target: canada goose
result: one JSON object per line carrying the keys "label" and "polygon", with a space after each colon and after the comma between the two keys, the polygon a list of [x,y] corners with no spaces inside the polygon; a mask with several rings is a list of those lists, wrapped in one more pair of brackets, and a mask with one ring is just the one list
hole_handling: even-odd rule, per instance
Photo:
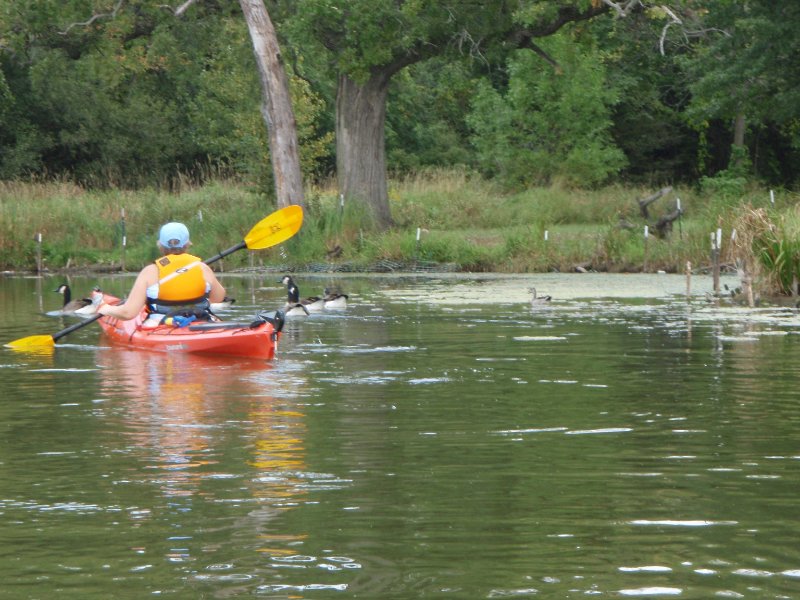
{"label": "canada goose", "polygon": [[283,309],[283,312],[286,317],[307,316],[310,314],[307,308],[303,304],[299,303],[291,303],[287,302]]}
{"label": "canada goose", "polygon": [[102,293],[97,286],[93,289],[91,298],[83,298],[76,300],[71,300],[71,291],[68,284],[62,284],[54,291],[63,295],[63,304],[60,313],[63,314],[89,315],[95,314],[98,306],[102,301]]}
{"label": "canada goose", "polygon": [[287,286],[287,300],[286,309],[287,315],[292,308],[299,304],[305,308],[306,313],[322,310],[324,307],[324,300],[319,297],[311,297],[300,299],[299,289],[293,280],[289,275],[284,275],[280,282]]}
{"label": "canada goose", "polygon": [[347,305],[348,295],[340,292],[338,290],[326,287],[324,290],[324,296],[323,298],[324,308],[330,310],[338,310],[346,308]]}
{"label": "canada goose", "polygon": [[537,296],[537,292],[535,287],[531,287],[528,291],[532,293],[531,305],[534,306],[540,305],[551,301],[552,297],[549,295]]}

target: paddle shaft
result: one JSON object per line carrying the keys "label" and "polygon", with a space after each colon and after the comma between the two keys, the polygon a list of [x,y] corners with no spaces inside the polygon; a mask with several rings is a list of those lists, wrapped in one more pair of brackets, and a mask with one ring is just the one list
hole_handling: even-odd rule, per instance
{"label": "paddle shaft", "polygon": [[247,247],[246,241],[242,241],[237,244],[204,261],[207,264],[211,264],[239,250]]}

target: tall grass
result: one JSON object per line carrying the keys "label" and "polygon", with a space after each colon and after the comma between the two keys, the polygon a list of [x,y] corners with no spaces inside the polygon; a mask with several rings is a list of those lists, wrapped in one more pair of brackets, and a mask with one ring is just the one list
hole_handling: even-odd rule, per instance
{"label": "tall grass", "polygon": [[[779,192],[773,209],[767,191],[753,188],[739,197],[704,195],[692,189],[680,189],[651,205],[648,221],[641,216],[637,200],[651,194],[653,190],[619,185],[591,191],[554,186],[507,194],[492,184],[464,170],[430,170],[392,180],[388,189],[395,228],[376,234],[369,212],[357,203],[341,202],[333,185],[309,186],[304,226],[298,235],[278,247],[257,253],[259,264],[301,269],[313,263],[347,263],[353,268],[368,268],[377,261],[454,263],[460,270],[515,272],[569,271],[581,268],[614,271],[666,270],[682,272],[688,260],[697,268],[709,265],[709,234],[721,226],[728,238],[744,206],[763,206],[786,219],[781,235],[790,241],[800,237],[800,214],[793,208],[798,196]],[[43,234],[42,252],[48,268],[81,267],[119,268],[124,257],[128,270],[136,270],[157,256],[156,238],[159,225],[173,219],[189,225],[196,255],[209,256],[239,241],[252,226],[275,208],[265,196],[237,182],[221,180],[203,187],[182,186],[176,194],[157,190],[90,192],[68,183],[0,183],[0,268],[30,271],[36,267],[37,233]],[[685,214],[665,239],[656,237],[652,228],[656,218],[674,209],[679,196]],[[248,265],[247,253],[236,253],[225,260],[225,269]],[[127,247],[122,250],[123,212]],[[650,225],[649,237],[644,237],[644,225]]]}
{"label": "tall grass", "polygon": [[157,256],[157,231],[164,222],[174,220],[185,222],[190,228],[194,252],[204,256],[213,254],[237,242],[263,216],[272,210],[260,206],[264,201],[240,187],[219,183],[178,193],[149,190],[134,192],[117,190],[88,192],[76,186],[64,183],[42,184],[4,183],[0,185],[0,265],[7,269],[30,269],[35,268],[38,240],[40,234],[42,258],[47,267],[57,269],[68,265],[76,267],[120,266],[124,258],[128,265],[137,269]]}

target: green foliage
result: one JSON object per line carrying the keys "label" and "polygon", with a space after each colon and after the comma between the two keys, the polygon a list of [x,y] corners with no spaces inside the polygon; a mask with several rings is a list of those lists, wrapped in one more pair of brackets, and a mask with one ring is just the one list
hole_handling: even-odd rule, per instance
{"label": "green foliage", "polygon": [[795,282],[800,281],[800,223],[795,210],[781,215],[777,225],[760,228],[752,238],[752,252],[765,270],[770,280],[781,294],[791,294]]}
{"label": "green foliage", "polygon": [[[289,72],[304,176],[311,181],[332,175],[335,163],[333,144],[337,81],[344,75],[359,81],[383,69],[390,79],[386,130],[388,169],[394,174],[458,165],[476,167],[512,190],[555,182],[590,188],[618,178],[651,186],[677,182],[697,184],[703,174],[702,189],[735,198],[756,177],[790,187],[800,181],[800,61],[800,4],[795,2],[694,0],[690,3],[644,4],[645,8],[622,19],[603,16],[565,26],[558,20],[602,5],[595,0],[494,0],[478,3],[375,0],[277,0],[267,4],[277,28]],[[67,178],[98,188],[173,187],[218,176],[243,178],[263,190],[272,190],[266,130],[260,111],[261,92],[246,26],[237,3],[197,2],[178,20],[157,0],[118,3],[0,0],[0,180]],[[745,115],[752,165],[734,174],[738,158],[730,155],[731,122],[739,114]],[[542,51],[558,63],[559,70],[519,44]],[[675,24],[666,8],[680,16],[682,25]],[[666,34],[663,54],[658,50],[662,32]]]}
{"label": "green foliage", "polygon": [[730,199],[741,198],[745,193],[748,182],[748,174],[751,169],[751,165],[746,148],[734,146],[732,150],[730,167],[718,173],[713,177],[701,177],[700,186],[704,193]]}
{"label": "green foliage", "polygon": [[479,89],[468,121],[475,132],[473,139],[483,171],[498,176],[511,186],[541,185],[557,180],[571,186],[596,186],[621,169],[625,162],[622,152],[616,148],[610,135],[610,108],[616,100],[614,90],[609,87],[604,67],[592,43],[574,33],[556,35],[541,44],[559,65],[555,69],[530,52],[521,52],[510,61],[508,92],[504,95],[484,84]]}
{"label": "green foliage", "polygon": [[[30,35],[11,38],[15,53],[0,53],[0,176],[7,178],[31,176],[68,176],[85,185],[100,187],[119,186],[176,185],[186,176],[199,181],[211,175],[235,175],[263,181],[271,177],[265,126],[260,113],[261,93],[246,25],[238,8],[199,3],[178,20],[155,1],[146,0],[133,7],[123,3],[115,14],[96,19],[91,26],[84,24],[93,13],[92,3],[74,2],[61,3],[41,2],[24,10],[0,11],[0,40],[8,27],[17,27]],[[295,81],[292,89],[305,173],[314,174],[330,152],[330,135],[317,133],[322,107],[304,82]]]}
{"label": "green foliage", "polygon": [[394,77],[394,84],[390,90],[388,105],[386,135],[387,157],[394,173],[404,173],[426,168],[469,164],[474,160],[467,140],[468,133],[464,117],[468,109],[473,89],[472,75],[464,62],[450,62],[440,58],[414,65]]}

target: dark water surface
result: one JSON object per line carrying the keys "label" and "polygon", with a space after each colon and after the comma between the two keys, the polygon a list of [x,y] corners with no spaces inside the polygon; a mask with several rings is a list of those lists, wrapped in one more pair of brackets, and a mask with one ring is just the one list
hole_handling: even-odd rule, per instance
{"label": "dark water surface", "polygon": [[[107,345],[95,323],[64,338],[52,354],[32,355],[0,348],[0,597],[5,598],[514,598],[644,597],[715,598],[800,598],[800,377],[800,320],[795,310],[768,308],[750,311],[683,297],[681,279],[575,275],[468,279],[347,278],[336,281],[351,294],[349,309],[290,321],[274,362],[142,353]],[[43,314],[58,308],[57,279],[0,278],[0,341],[58,331],[76,320]],[[222,280],[237,299],[234,317],[281,305],[285,295],[272,276],[227,276]],[[320,293],[329,279],[296,276],[304,294]],[[107,277],[98,282],[110,292],[125,293],[132,279]],[[556,296],[548,306],[530,307],[527,287]],[[75,294],[88,292],[98,279],[74,277]]]}

